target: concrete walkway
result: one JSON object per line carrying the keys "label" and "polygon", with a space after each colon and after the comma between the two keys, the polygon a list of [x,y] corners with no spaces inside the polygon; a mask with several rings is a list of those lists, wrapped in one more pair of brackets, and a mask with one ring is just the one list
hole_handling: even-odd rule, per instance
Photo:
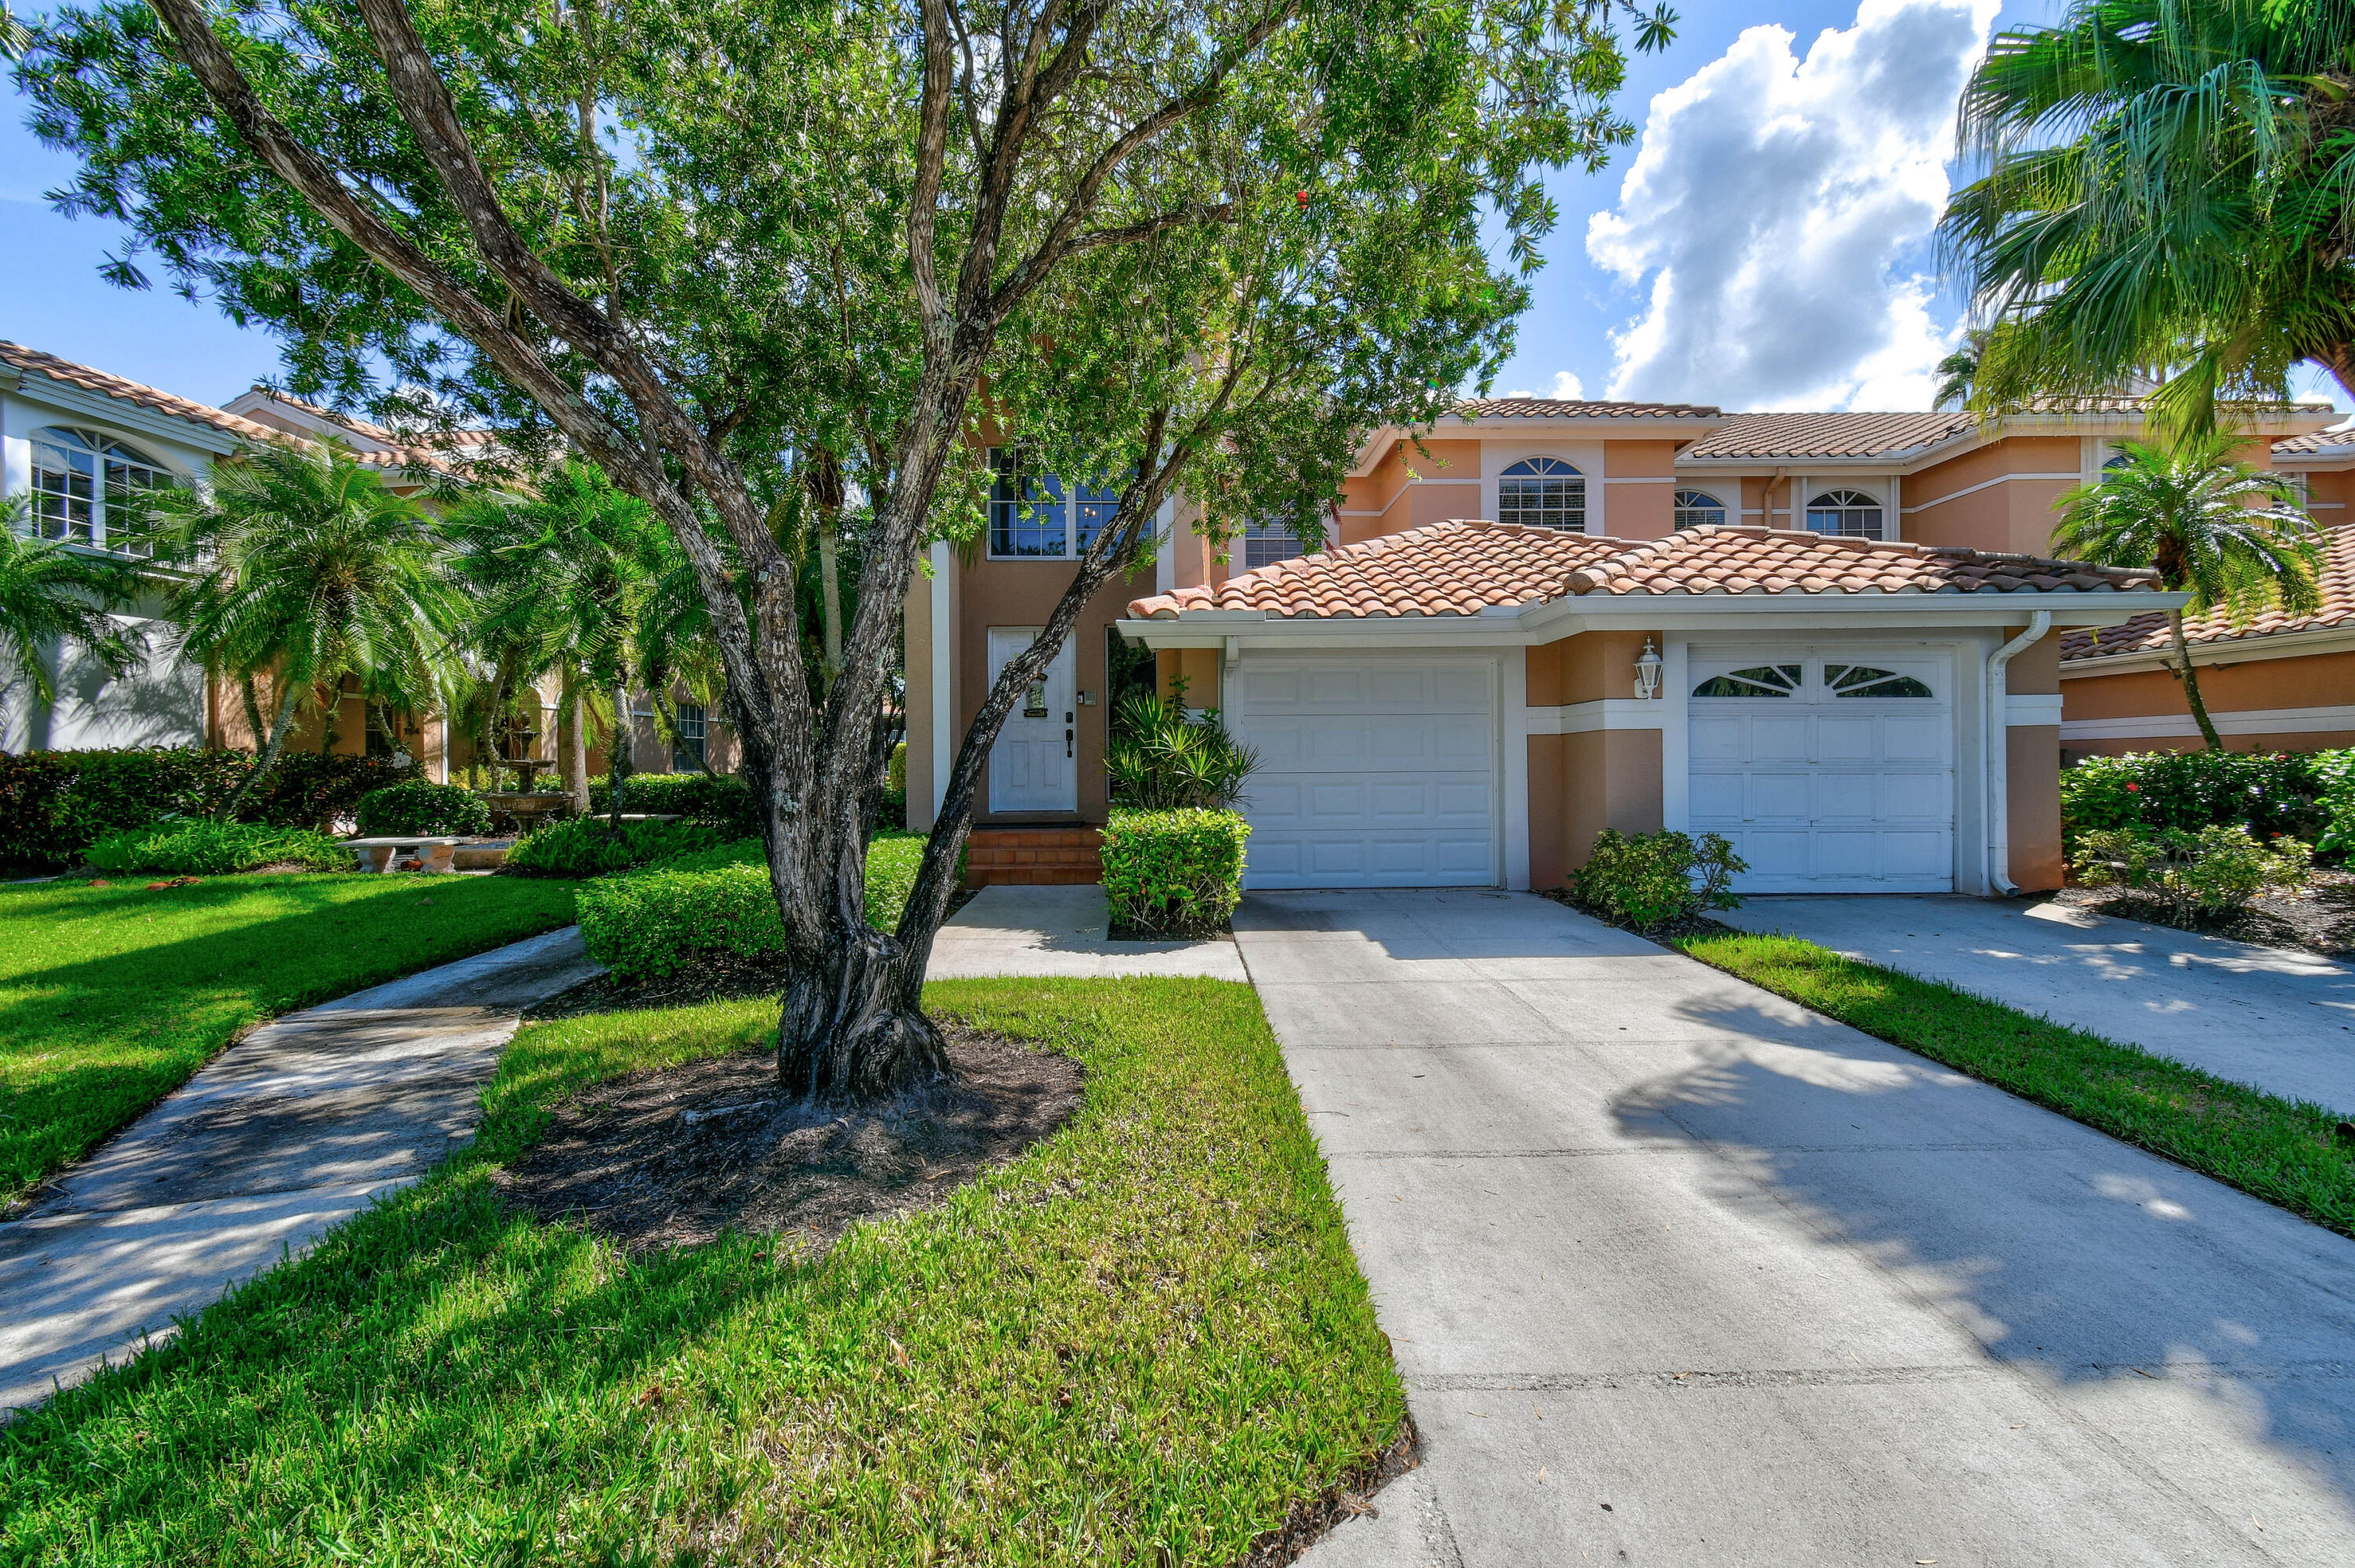
{"label": "concrete walkway", "polygon": [[1719,918],[1747,930],[1785,932],[1865,960],[1937,980],[2296,1099],[2307,1099],[2355,1117],[2355,969],[2312,955],[2115,919],[2059,905],[1962,897],[1870,896],[1759,897]]}
{"label": "concrete walkway", "polygon": [[236,1284],[309,1244],[378,1196],[411,1182],[474,1129],[481,1089],[517,1024],[517,1012],[601,972],[583,952],[578,927],[570,927],[294,1013],[256,1029],[82,1164],[59,1178],[27,1215],[0,1224],[0,1412],[28,1405],[175,1328]]}
{"label": "concrete walkway", "polygon": [[992,886],[985,888],[943,925],[937,936],[926,976],[928,980],[1017,976],[1100,978],[1124,976],[1197,976],[1242,981],[1248,979],[1232,938],[1163,942],[1113,941],[1108,938],[1105,899],[1102,886]]}
{"label": "concrete walkway", "polygon": [[1237,917],[1238,938],[1321,1142],[1425,1440],[1425,1462],[1303,1559],[1321,1568],[1367,1564],[2105,1564],[2346,1562],[2355,1521],[2355,1243],[1532,895],[1465,892],[1253,895]]}

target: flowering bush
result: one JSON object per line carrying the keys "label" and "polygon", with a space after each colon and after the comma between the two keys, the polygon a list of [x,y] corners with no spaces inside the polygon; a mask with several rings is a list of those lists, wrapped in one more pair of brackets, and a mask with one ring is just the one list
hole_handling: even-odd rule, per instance
{"label": "flowering bush", "polygon": [[2179,921],[2225,914],[2242,908],[2273,886],[2294,890],[2308,884],[2311,850],[2304,842],[2285,836],[2261,842],[2242,824],[2212,824],[2192,832],[2178,829],[2115,829],[2083,833],[2073,863],[2081,881],[2091,886],[2118,886],[2150,895],[2167,905],[2169,916]]}
{"label": "flowering bush", "polygon": [[[2325,759],[2346,754],[2273,754],[2196,751],[2087,758],[2061,773],[2063,831],[2073,850],[2083,833],[2117,829],[2177,830],[2192,833],[2219,823],[2243,825],[2262,842],[2281,835],[2311,841],[2328,821]],[[2349,827],[2355,830],[2355,791],[2349,791]]]}

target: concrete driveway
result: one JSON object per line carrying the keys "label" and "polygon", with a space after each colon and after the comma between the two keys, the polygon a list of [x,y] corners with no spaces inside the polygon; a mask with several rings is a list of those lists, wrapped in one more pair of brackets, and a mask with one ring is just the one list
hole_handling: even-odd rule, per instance
{"label": "concrete driveway", "polygon": [[2355,969],[2311,955],[2114,919],[2061,905],[1952,896],[1818,895],[1753,898],[1720,919],[1745,929],[1787,933],[1858,958],[1934,980],[2293,1098],[2309,1100],[2355,1117]]}
{"label": "concrete driveway", "polygon": [[1236,918],[1238,940],[1318,1134],[1426,1442],[1424,1465],[1381,1494],[1379,1516],[1343,1524],[1305,1560],[1315,1564],[2093,1564],[2347,1562],[2355,1520],[2355,1244],[1533,895],[1453,892],[1254,895]]}

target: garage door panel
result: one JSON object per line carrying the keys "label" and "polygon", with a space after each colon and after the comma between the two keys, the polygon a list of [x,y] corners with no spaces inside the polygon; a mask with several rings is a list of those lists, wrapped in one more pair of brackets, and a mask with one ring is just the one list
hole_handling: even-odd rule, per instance
{"label": "garage door panel", "polygon": [[[1696,657],[1690,668],[1696,686],[1742,669],[1746,684],[1784,684],[1783,696],[1691,697],[1688,707],[1689,810],[1692,830],[1726,834],[1752,868],[1735,885],[1747,892],[1951,890],[1954,844],[1953,714],[1945,696],[1946,666],[1934,660],[1829,656],[1841,672],[1869,664],[1870,681],[1899,673],[1931,690],[1933,696],[1842,696],[1828,689],[1823,654],[1752,653],[1739,659]],[[1753,679],[1761,665],[1788,673],[1788,679]]]}
{"label": "garage door panel", "polygon": [[1240,738],[1262,755],[1241,806],[1254,829],[1246,854],[1245,884],[1251,887],[1489,885],[1495,880],[1494,673],[1487,662],[1367,660],[1358,655],[1263,661],[1245,655],[1239,706],[1229,717]]}

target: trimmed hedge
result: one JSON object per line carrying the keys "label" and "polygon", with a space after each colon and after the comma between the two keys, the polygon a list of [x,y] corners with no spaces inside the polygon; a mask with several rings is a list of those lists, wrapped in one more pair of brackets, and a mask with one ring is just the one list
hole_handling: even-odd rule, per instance
{"label": "trimmed hedge", "polygon": [[[773,966],[781,956],[784,937],[761,844],[750,839],[643,870],[583,885],[577,896],[578,915],[588,953],[624,983],[642,983],[695,970],[724,972]],[[922,834],[879,833],[868,845],[866,908],[868,922],[881,930],[895,927],[912,887],[926,841]]]}
{"label": "trimmed hedge", "polygon": [[1103,831],[1100,858],[1111,926],[1158,935],[1202,935],[1220,929],[1238,905],[1249,823],[1237,812],[1199,809],[1156,810],[1114,809]]}
{"label": "trimmed hedge", "polygon": [[[719,829],[723,842],[756,836],[760,830],[758,815],[751,792],[741,778],[733,775],[708,776],[698,772],[675,774],[634,774],[624,781],[622,810],[626,813],[676,815]],[[590,788],[591,814],[609,814],[613,809],[610,779],[591,779]]]}
{"label": "trimmed hedge", "polygon": [[310,871],[357,871],[354,854],[331,838],[312,830],[240,822],[218,822],[207,819],[174,819],[112,832],[89,846],[84,856],[91,869],[114,873],[145,872],[186,874],[229,874],[273,864],[293,864]]}
{"label": "trimmed hedge", "polygon": [[2215,825],[2243,825],[2262,842],[2281,834],[2311,842],[2336,814],[2328,797],[2337,781],[2339,807],[2355,826],[2355,800],[2346,800],[2348,769],[2336,760],[2346,753],[2274,754],[2200,751],[2086,758],[2061,773],[2061,793],[2064,832],[2073,849],[2080,833],[2110,830],[2173,830],[2192,833]]}
{"label": "trimmed hedge", "polygon": [[358,835],[424,834],[438,836],[486,835],[492,831],[491,812],[484,800],[463,787],[416,780],[369,791],[359,800],[356,812]]}
{"label": "trimmed hedge", "polygon": [[[253,763],[251,753],[190,747],[0,754],[0,863],[52,866],[72,863],[98,838],[172,817],[208,817],[231,794]],[[240,806],[240,821],[325,830],[355,812],[359,798],[370,791],[418,776],[419,767],[381,758],[288,752]]]}
{"label": "trimmed hedge", "polygon": [[505,872],[552,876],[586,877],[618,872],[714,848],[724,841],[719,830],[702,822],[643,821],[624,823],[617,835],[604,818],[567,818],[543,826],[517,840],[502,864]]}

